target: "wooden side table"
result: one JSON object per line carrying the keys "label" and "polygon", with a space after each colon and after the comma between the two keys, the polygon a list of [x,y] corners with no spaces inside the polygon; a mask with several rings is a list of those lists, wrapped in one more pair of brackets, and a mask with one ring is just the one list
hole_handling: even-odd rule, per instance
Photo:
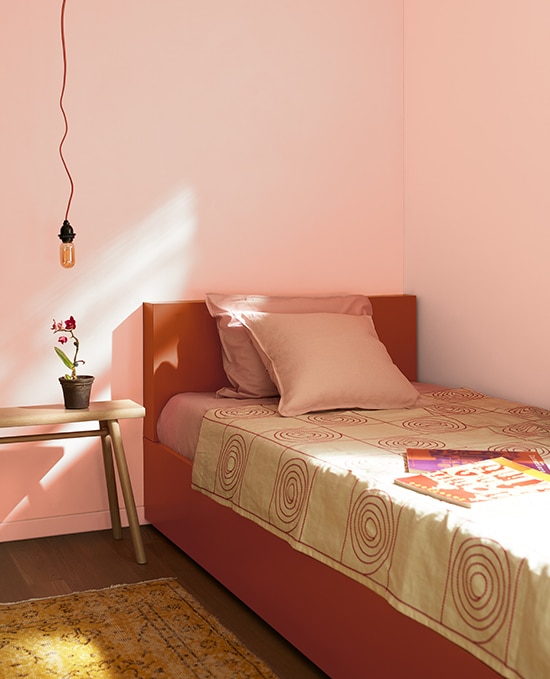
{"label": "wooden side table", "polygon": [[122,535],[120,514],[113,459],[115,460],[128,518],[136,559],[139,564],[145,564],[147,560],[145,555],[130,477],[120,431],[119,420],[130,418],[144,418],[146,408],[130,400],[111,400],[113,401],[92,402],[87,410],[68,410],[62,405],[46,405],[11,407],[0,408],[0,429],[23,426],[28,427],[73,423],[98,422],[100,428],[77,431],[62,431],[51,433],[26,434],[19,436],[0,436],[0,444],[97,436],[101,437],[104,467],[113,535],[114,539],[121,539]]}

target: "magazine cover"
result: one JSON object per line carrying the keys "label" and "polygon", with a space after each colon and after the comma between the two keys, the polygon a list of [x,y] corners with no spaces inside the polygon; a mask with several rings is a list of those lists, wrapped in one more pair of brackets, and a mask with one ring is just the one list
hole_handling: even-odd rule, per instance
{"label": "magazine cover", "polygon": [[404,457],[405,461],[405,471],[432,471],[465,464],[481,460],[502,457],[537,470],[550,474],[550,469],[539,453],[535,451],[500,451],[478,450],[432,449],[408,448]]}
{"label": "magazine cover", "polygon": [[526,493],[550,491],[550,475],[501,457],[499,457],[447,468],[422,474],[396,478],[395,483],[406,488],[466,507],[470,507],[476,503],[522,495]]}

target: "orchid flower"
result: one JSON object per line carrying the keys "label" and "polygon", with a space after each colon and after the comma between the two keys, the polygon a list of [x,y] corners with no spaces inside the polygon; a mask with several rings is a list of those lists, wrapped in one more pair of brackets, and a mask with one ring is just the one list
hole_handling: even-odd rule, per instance
{"label": "orchid flower", "polygon": [[77,366],[86,362],[77,358],[79,350],[79,341],[74,332],[76,329],[76,322],[73,316],[69,316],[71,317],[63,322],[54,320],[51,329],[55,334],[61,333],[57,341],[62,345],[67,343],[71,339],[75,348],[74,355],[72,361],[63,350],[56,346],[54,349],[57,354],[64,364],[72,373],[65,375],[66,379],[76,379],[77,375]]}

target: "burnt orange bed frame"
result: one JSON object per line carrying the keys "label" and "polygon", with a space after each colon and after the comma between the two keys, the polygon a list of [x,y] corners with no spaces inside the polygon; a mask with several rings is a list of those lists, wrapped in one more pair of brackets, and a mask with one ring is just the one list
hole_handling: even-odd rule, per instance
{"label": "burnt orange bed frame", "polygon": [[[229,509],[191,489],[191,462],[158,442],[155,425],[162,407],[173,394],[185,391],[214,391],[227,383],[221,360],[221,352],[216,326],[203,301],[181,301],[164,303],[143,303],[144,338],[144,483],[146,519],[254,611],[333,679],[408,677],[463,679],[468,676],[480,679],[499,676],[470,654],[436,633],[395,610],[377,594],[325,565],[293,549],[285,542]],[[411,381],[417,379],[416,320],[416,298],[411,295],[371,296],[376,328],[396,364]]]}

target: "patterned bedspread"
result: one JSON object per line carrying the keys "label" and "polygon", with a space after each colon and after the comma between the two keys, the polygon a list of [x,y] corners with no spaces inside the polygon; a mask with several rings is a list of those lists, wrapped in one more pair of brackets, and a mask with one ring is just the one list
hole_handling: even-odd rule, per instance
{"label": "patterned bedspread", "polygon": [[382,595],[391,605],[473,653],[505,677],[550,677],[550,541],[545,523],[550,517],[550,492],[486,503],[468,510],[394,485],[393,479],[404,474],[403,453],[407,447],[505,450],[536,450],[550,462],[550,411],[489,397],[465,388],[426,393],[421,407],[405,410],[369,411],[355,410],[318,413],[283,419],[272,405],[215,408],[204,417],[193,469],[193,487],[287,540],[293,547],[333,567]]}

